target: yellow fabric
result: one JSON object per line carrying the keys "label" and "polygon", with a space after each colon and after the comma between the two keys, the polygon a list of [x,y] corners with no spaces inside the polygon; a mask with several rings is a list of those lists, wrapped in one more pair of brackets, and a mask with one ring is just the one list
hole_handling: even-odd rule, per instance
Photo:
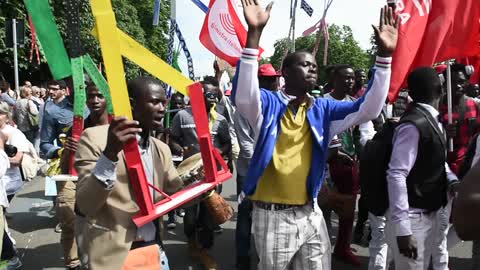
{"label": "yellow fabric", "polygon": [[300,105],[296,116],[289,107],[281,121],[281,132],[276,143],[272,159],[260,179],[255,194],[250,199],[265,202],[296,205],[302,205],[307,203],[309,199],[307,191],[307,178],[311,167],[312,157],[312,136],[310,126],[306,117],[307,103]]}
{"label": "yellow fabric", "polygon": [[49,167],[47,171],[46,175],[51,177],[57,175],[61,174],[61,166],[60,168],[61,162],[61,157],[64,149],[62,148],[60,148],[58,152],[58,157],[50,160]]}
{"label": "yellow fabric", "polygon": [[210,110],[209,129],[211,133],[212,129],[212,128],[217,118],[216,104],[213,104],[213,105]]}

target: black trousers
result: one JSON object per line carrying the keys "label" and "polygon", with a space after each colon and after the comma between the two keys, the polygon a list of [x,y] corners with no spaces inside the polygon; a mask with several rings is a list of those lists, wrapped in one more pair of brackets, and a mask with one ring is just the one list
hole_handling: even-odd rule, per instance
{"label": "black trousers", "polygon": [[184,232],[188,239],[196,239],[201,246],[208,249],[212,247],[214,243],[214,232],[213,230],[215,226],[209,213],[203,202],[201,202],[191,207],[185,208],[184,225]]}
{"label": "black trousers", "polygon": [[16,256],[17,255],[17,251],[14,246],[13,243],[8,235],[6,231],[4,231],[3,239],[3,243],[1,255],[1,260],[9,260]]}

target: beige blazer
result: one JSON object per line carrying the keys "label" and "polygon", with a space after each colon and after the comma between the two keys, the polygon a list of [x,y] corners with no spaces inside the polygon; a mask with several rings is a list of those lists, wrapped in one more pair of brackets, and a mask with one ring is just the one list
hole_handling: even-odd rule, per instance
{"label": "beige blazer", "polygon": [[[76,201],[80,211],[87,216],[87,228],[85,228],[85,248],[89,258],[90,269],[109,270],[107,269],[117,270],[121,269],[135,237],[137,229],[132,219],[139,209],[135,201],[134,194],[129,182],[123,151],[118,154],[119,161],[117,167],[117,180],[112,190],[107,190],[105,185],[96,178],[93,173],[96,163],[105,147],[107,142],[108,125],[86,129],[82,135],[75,157],[75,167],[78,173],[78,180],[76,196]],[[167,193],[173,193],[181,188],[182,183],[173,164],[171,153],[167,145],[156,139],[151,138],[154,169],[154,185]],[[161,194],[155,193],[155,201],[161,200]]]}

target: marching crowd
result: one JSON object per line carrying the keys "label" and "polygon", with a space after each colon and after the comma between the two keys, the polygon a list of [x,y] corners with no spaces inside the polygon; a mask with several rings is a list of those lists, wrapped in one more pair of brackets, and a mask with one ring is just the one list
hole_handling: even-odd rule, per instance
{"label": "marching crowd", "polygon": [[[368,71],[355,69],[348,64],[327,66],[327,84],[318,85],[316,59],[307,51],[298,51],[287,55],[279,72],[270,64],[258,65],[259,42],[272,5],[263,10],[255,1],[242,0],[248,30],[247,44],[239,61],[231,90],[223,91],[219,85],[221,73],[218,63],[214,64],[215,76],[207,76],[201,81],[213,145],[221,154],[231,172],[235,172],[239,205],[234,239],[237,269],[250,269],[253,262],[258,262],[257,269],[331,269],[331,256],[354,266],[362,266],[350,243],[368,243],[370,256],[368,269],[387,269],[393,260],[396,269],[448,269],[449,250],[461,241],[459,237],[476,239],[474,222],[465,221],[465,214],[478,210],[478,200],[471,192],[479,191],[472,178],[478,177],[480,92],[478,84],[468,83],[472,68],[459,63],[451,64],[453,124],[449,124],[446,90],[446,65],[414,69],[408,76],[407,89],[402,90],[394,105],[387,102],[392,56],[397,44],[398,26],[391,8],[382,9],[380,25],[374,29],[378,51],[374,67]],[[223,232],[205,198],[221,193],[221,186],[161,218],[138,228],[132,220],[138,210],[123,150],[124,144],[136,138],[148,182],[171,195],[186,186],[184,172],[191,172],[202,158],[192,110],[186,97],[177,92],[168,99],[161,82],[151,77],[140,77],[127,82],[133,119],[108,115],[106,98],[93,83],[86,81],[86,113],[83,133],[79,142],[72,138],[74,96],[68,81],[52,80],[38,87],[27,81],[16,93],[5,80],[0,83],[0,172],[2,183],[0,190],[0,213],[7,218],[0,221],[1,268],[16,269],[21,267],[14,240],[8,230],[9,204],[25,182],[32,180],[41,166],[41,157],[50,163],[49,173],[70,174],[70,156],[75,154],[74,167],[78,175],[78,181],[56,181],[57,196],[53,198],[65,263],[67,269],[168,269],[168,247],[163,247],[163,228],[175,229],[178,216],[183,218],[188,255],[208,269],[219,269],[209,250],[214,244],[215,234]],[[472,252],[473,269],[480,269],[480,242],[474,240]],[[332,211],[339,216],[335,245],[332,251]],[[152,191],[152,199],[156,202],[162,199],[161,193]],[[452,203],[455,199],[458,214],[452,214]]]}

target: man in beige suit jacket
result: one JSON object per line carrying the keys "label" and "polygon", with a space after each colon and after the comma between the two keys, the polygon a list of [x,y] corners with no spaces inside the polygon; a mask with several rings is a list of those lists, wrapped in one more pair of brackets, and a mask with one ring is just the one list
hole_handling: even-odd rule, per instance
{"label": "man in beige suit jacket", "polygon": [[[85,130],[79,143],[76,155],[75,167],[79,175],[76,198],[79,210],[86,215],[88,223],[85,232],[85,245],[89,258],[89,269],[108,269],[117,270],[122,269],[125,260],[129,251],[134,248],[157,244],[161,246],[161,225],[156,221],[137,228],[132,219],[139,209],[135,201],[133,190],[130,184],[122,148],[125,142],[137,138],[147,178],[157,187],[168,193],[173,193],[180,189],[183,184],[174,168],[169,147],[160,141],[150,136],[151,132],[159,127],[164,116],[166,99],[165,92],[158,80],[147,77],[142,77],[129,82],[128,88],[131,101],[134,121],[123,117],[117,117],[108,125],[95,127]],[[154,201],[160,201],[161,195],[157,193],[153,193]]]}

